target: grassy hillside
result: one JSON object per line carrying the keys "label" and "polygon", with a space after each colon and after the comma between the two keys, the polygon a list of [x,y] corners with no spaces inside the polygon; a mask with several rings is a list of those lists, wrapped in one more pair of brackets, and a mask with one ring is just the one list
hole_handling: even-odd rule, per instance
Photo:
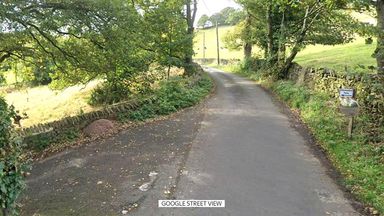
{"label": "grassy hillside", "polygon": [[[346,65],[349,70],[359,70],[358,65],[370,66],[375,65],[375,59],[371,57],[375,49],[376,45],[375,43],[368,45],[365,44],[365,38],[358,38],[351,43],[333,46],[313,45],[308,46],[302,51],[298,55],[295,61],[304,66],[313,67],[326,67],[338,70],[345,70]],[[203,32],[205,32],[206,42],[206,58],[217,58],[216,49],[216,37],[215,28],[204,30],[198,30],[195,39],[195,51],[196,53],[195,58],[203,58],[203,54],[202,50],[203,46]],[[221,45],[221,58],[226,59],[231,59],[233,58],[242,59],[243,55],[242,51],[230,51],[224,48],[223,40],[220,40]],[[219,27],[220,38],[227,32],[235,28],[230,26]],[[259,52],[256,46],[253,50],[257,53]]]}
{"label": "grassy hillside", "polygon": [[358,38],[351,43],[343,45],[329,46],[313,45],[306,47],[303,51],[299,53],[295,61],[304,66],[315,67],[324,67],[331,68],[337,70],[345,70],[345,67],[348,67],[348,70],[360,70],[357,65],[371,66],[376,64],[375,60],[372,56],[375,49],[376,45],[375,43],[369,45],[365,44],[365,40],[362,38]]}
{"label": "grassy hillside", "polygon": [[[203,58],[203,36],[205,32],[206,59],[207,58],[217,58],[216,32],[216,28],[209,28],[211,29],[201,30],[197,30],[197,32],[195,38],[194,50],[196,54],[195,54],[194,58]],[[242,59],[243,57],[243,53],[241,50],[237,51],[228,51],[230,50],[224,48],[224,43],[222,42],[222,38],[228,31],[233,29],[233,27],[231,26],[224,26],[219,28],[219,38],[221,50],[220,48],[220,54],[221,58],[226,59],[231,59],[235,58],[238,59]]]}
{"label": "grassy hillside", "polygon": [[92,89],[96,86],[98,82],[94,81],[85,86],[78,86],[70,87],[62,91],[54,91],[49,89],[48,86],[44,86],[15,91],[4,95],[8,104],[13,105],[22,113],[26,112],[29,118],[22,121],[22,126],[26,127],[41,123],[57,120],[67,116],[72,116],[80,113],[81,112],[88,112],[96,109],[87,104],[87,99],[90,95]]}

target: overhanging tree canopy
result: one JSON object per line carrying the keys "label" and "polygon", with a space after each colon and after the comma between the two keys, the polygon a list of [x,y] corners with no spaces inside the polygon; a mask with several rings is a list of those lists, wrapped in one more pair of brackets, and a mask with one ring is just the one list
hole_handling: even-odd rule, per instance
{"label": "overhanging tree canopy", "polygon": [[[138,73],[147,71],[150,64],[157,61],[161,64],[183,66],[180,62],[192,53],[192,45],[183,12],[185,3],[176,0],[160,2],[156,1],[94,0],[61,0],[57,1],[45,0],[13,0],[13,1],[0,1],[0,63],[12,58],[17,58],[23,61],[34,63],[42,62],[48,59],[54,65],[57,72],[53,78],[56,87],[62,87],[88,81],[97,77],[105,78],[109,83],[118,83]],[[152,21],[163,20],[159,25],[154,25]]]}

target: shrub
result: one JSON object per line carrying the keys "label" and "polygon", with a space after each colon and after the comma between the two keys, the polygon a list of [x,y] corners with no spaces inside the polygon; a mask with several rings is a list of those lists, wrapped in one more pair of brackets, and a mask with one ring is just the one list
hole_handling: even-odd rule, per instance
{"label": "shrub", "polygon": [[110,83],[106,83],[103,85],[98,87],[94,90],[93,91],[90,98],[88,102],[91,105],[108,105],[120,102],[121,101],[128,98],[128,97],[131,93],[130,89],[126,86],[124,84],[120,83],[114,85],[108,84]]}
{"label": "shrub", "polygon": [[12,119],[16,114],[14,110],[9,108],[4,99],[0,97],[0,206],[2,210],[4,216],[9,215],[17,214],[16,201],[24,186],[23,171],[25,168],[22,157],[22,140],[14,133],[12,123]]}
{"label": "shrub", "polygon": [[134,111],[127,114],[120,114],[119,118],[122,120],[126,119],[137,120],[141,121],[150,118],[160,115],[166,115],[176,111],[193,105],[199,102],[201,99],[203,97],[209,93],[212,86],[212,83],[210,79],[207,75],[202,75],[204,76],[195,82],[193,77],[172,77],[171,79],[162,81],[159,83],[159,87],[153,92],[155,99],[150,103],[144,104],[138,109]]}

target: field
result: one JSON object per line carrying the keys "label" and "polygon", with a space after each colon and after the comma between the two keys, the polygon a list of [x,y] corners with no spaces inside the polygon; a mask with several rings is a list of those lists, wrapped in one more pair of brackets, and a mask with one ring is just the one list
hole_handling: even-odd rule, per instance
{"label": "field", "polygon": [[[195,53],[196,53],[194,57],[197,58],[202,59],[203,57],[203,37],[204,33],[205,35],[206,58],[217,58],[216,29],[214,28],[209,28],[211,29],[201,30],[203,29],[198,29],[195,37],[195,45],[194,49]],[[220,53],[220,57],[223,59],[242,59],[244,55],[242,50],[235,51],[231,51],[225,48],[222,38],[227,32],[233,29],[233,27],[231,26],[221,26],[223,27],[219,27],[219,35]]]}
{"label": "field", "polygon": [[[0,95],[4,97],[9,105],[13,105],[21,113],[25,112],[28,116],[28,118],[21,121],[22,127],[29,127],[41,123],[49,122],[61,119],[65,117],[72,116],[93,111],[99,109],[99,107],[92,106],[88,104],[88,99],[90,98],[92,90],[102,81],[100,80],[95,80],[85,85],[80,85],[69,87],[63,90],[53,90],[46,86],[41,86],[30,88],[22,88],[19,90],[12,89],[11,86],[0,88]],[[12,70],[6,73],[7,83],[9,84],[13,84],[15,80],[15,76]],[[180,75],[184,71],[177,68],[172,68],[171,72],[171,76],[175,76]],[[22,78],[18,78],[18,82],[22,82]]]}
{"label": "field", "polygon": [[37,87],[14,91],[10,93],[5,94],[5,99],[9,105],[14,105],[21,113],[26,112],[28,116],[28,119],[22,120],[22,127],[28,127],[37,124],[57,120],[64,117],[78,114],[82,112],[88,112],[96,109],[87,104],[87,99],[90,95],[92,89],[98,84],[94,81],[85,86],[78,86],[70,87],[62,91],[55,91],[50,89],[46,86]]}
{"label": "field", "polygon": [[[346,66],[350,72],[350,70],[355,71],[362,70],[357,65],[363,65],[366,67],[375,65],[375,59],[371,57],[377,44],[365,44],[365,38],[357,37],[353,42],[346,44],[333,46],[313,45],[308,46],[302,51],[298,55],[295,60],[298,63],[304,66],[313,67],[326,67],[340,71],[344,71]],[[195,51],[196,53],[195,58],[203,58],[202,48],[203,46],[203,32],[205,32],[206,42],[206,58],[217,58],[216,49],[216,37],[215,28],[204,30],[198,30],[195,40]],[[232,58],[242,59],[243,55],[242,51],[230,51],[222,47],[225,46],[221,41],[221,58],[226,59],[234,59]],[[220,34],[222,35],[234,28],[229,26],[219,27]],[[260,52],[256,46],[254,49],[254,54],[260,54]]]}
{"label": "field", "polygon": [[358,65],[370,66],[374,66],[376,64],[375,60],[372,55],[376,47],[376,43],[370,44],[365,44],[365,38],[358,38],[352,42],[344,45],[328,46],[316,45],[312,45],[307,47],[301,52],[297,55],[296,61],[301,65],[311,67],[325,67],[334,69],[340,71],[344,71],[346,66],[350,72],[350,70],[354,71],[361,70]]}

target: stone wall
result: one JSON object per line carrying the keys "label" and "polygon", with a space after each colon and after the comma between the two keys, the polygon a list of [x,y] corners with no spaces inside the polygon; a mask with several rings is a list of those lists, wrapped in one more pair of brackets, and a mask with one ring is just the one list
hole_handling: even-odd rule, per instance
{"label": "stone wall", "polygon": [[59,131],[65,128],[75,127],[84,127],[90,123],[98,119],[107,118],[111,118],[116,117],[117,114],[123,112],[127,112],[135,109],[144,103],[148,103],[150,101],[155,99],[153,97],[140,101],[132,101],[124,102],[112,105],[99,110],[79,115],[67,117],[59,120],[42,124],[35,125],[28,128],[23,128],[16,131],[23,137],[35,136],[40,134],[47,133],[54,131]]}
{"label": "stone wall", "polygon": [[313,68],[304,68],[297,64],[295,64],[291,69],[289,75],[289,79],[295,82],[299,85],[304,85],[316,91],[325,93],[332,97],[337,98],[339,97],[339,88],[351,88],[356,89],[356,98],[361,108],[360,111],[370,117],[369,127],[373,128],[373,132],[372,136],[383,136],[384,120],[384,76],[375,74],[367,74],[359,73],[351,74],[345,73],[340,73],[330,69],[324,68],[315,69]]}

